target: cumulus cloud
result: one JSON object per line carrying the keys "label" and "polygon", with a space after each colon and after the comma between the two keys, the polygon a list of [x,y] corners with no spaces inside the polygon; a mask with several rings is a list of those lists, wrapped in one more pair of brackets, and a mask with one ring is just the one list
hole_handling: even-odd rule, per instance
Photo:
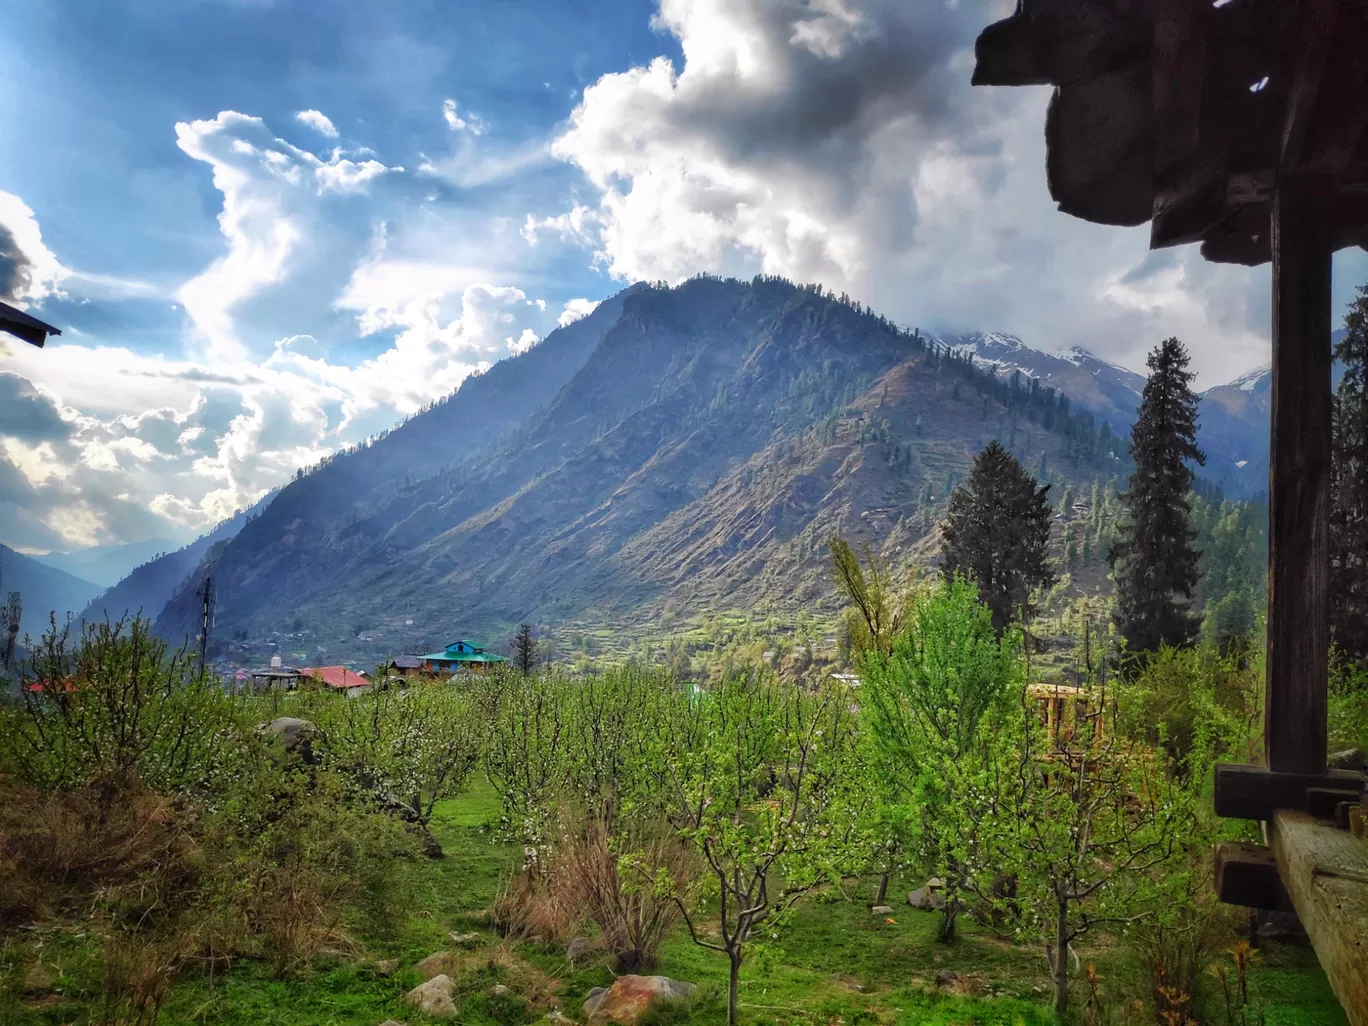
{"label": "cumulus cloud", "polygon": [[219,225],[229,251],[180,288],[177,298],[216,358],[241,358],[246,352],[233,321],[233,308],[282,282],[319,216],[320,199],[330,193],[364,193],[375,179],[400,167],[391,168],[372,158],[354,161],[337,148],[325,159],[275,137],[260,118],[223,110],[213,119],[176,124],[177,146],[190,157],[211,165],[214,184],[224,196]]}
{"label": "cumulus cloud", "polygon": [[551,152],[582,171],[596,198],[558,215],[527,218],[523,235],[533,244],[549,234],[591,248],[594,262],[621,280],[680,280],[700,271],[747,274],[762,270],[843,290],[906,323],[947,330],[1004,328],[1044,347],[1080,344],[1135,366],[1156,340],[1176,333],[1188,339],[1199,367],[1222,381],[1232,364],[1257,363],[1267,345],[1267,271],[1204,265],[1193,247],[1178,252],[1171,267],[1142,284],[1124,280],[1148,259],[1147,229],[1120,230],[1086,224],[1056,212],[1046,190],[1043,130],[1047,89],[972,89],[973,40],[984,25],[1011,11],[1011,0],[967,4],[953,0],[661,0],[654,26],[678,39],[684,62],[678,67],[665,57],[603,76],[587,88]]}
{"label": "cumulus cloud", "polygon": [[567,302],[557,321],[558,326],[564,327],[592,313],[599,303],[585,298],[574,298]]}
{"label": "cumulus cloud", "polygon": [[33,211],[17,196],[0,190],[0,300],[25,305],[29,302],[40,302],[50,296],[61,294],[61,284],[70,275],[43,242],[41,232]]}
{"label": "cumulus cloud", "polygon": [[337,138],[339,133],[332,121],[323,113],[315,109],[301,110],[295,114],[295,119],[302,124],[329,138]]}

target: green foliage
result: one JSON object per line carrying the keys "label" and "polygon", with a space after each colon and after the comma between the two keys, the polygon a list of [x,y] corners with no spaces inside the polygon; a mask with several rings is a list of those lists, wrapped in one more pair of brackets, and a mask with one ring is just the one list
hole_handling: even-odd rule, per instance
{"label": "green foliage", "polygon": [[1332,642],[1343,657],[1368,666],[1368,287],[1360,287],[1345,319],[1346,335],[1337,343],[1334,356],[1344,365],[1344,374],[1335,392],[1333,412],[1330,536],[1331,561],[1330,578],[1330,621]]}
{"label": "green foliage", "polygon": [[888,656],[871,653],[864,662],[861,709],[875,743],[878,770],[897,792],[903,821],[913,828],[911,840],[925,869],[945,879],[947,892],[942,935],[952,941],[963,892],[977,888],[976,870],[981,867],[980,830],[985,809],[976,802],[991,764],[984,738],[998,728],[1010,706],[1014,685],[1020,684],[1019,633],[1011,628],[998,637],[990,610],[978,601],[975,587],[963,579],[938,583],[915,597],[906,630],[896,638]]}
{"label": "green foliage", "polygon": [[1204,464],[1205,458],[1196,445],[1197,398],[1190,385],[1195,375],[1187,369],[1189,359],[1184,345],[1173,337],[1156,346],[1147,359],[1150,372],[1131,437],[1130,452],[1136,466],[1123,499],[1129,512],[1121,527],[1121,536],[1109,552],[1117,586],[1117,623],[1131,653],[1156,652],[1161,645],[1180,646],[1192,643],[1199,627],[1191,611],[1192,596],[1199,579],[1198,555],[1194,545],[1196,533],[1190,524],[1190,493],[1195,476],[1190,463]]}
{"label": "green foliage", "polygon": [[17,707],[0,708],[0,771],[41,790],[56,791],[83,787],[98,779],[123,780],[134,778],[163,793],[203,792],[222,785],[233,773],[241,742],[238,705],[213,681],[196,672],[186,652],[173,652],[151,632],[149,621],[138,618],[128,622],[87,624],[74,644],[69,629],[51,625],[20,672],[25,695]]}
{"label": "green foliage", "polygon": [[[1049,485],[1039,486],[1036,478],[1026,473],[1015,457],[994,440],[976,456],[967,482],[952,492],[946,517],[941,526],[944,572],[947,578],[962,576],[976,584],[980,600],[991,610],[994,627],[1001,632],[1015,620],[1033,613],[1032,595],[1036,590],[1049,587],[1056,579],[1047,558],[1052,516],[1048,500]],[[1044,454],[1038,475],[1044,476]]]}
{"label": "green foliage", "polygon": [[896,594],[888,566],[864,543],[864,566],[848,542],[832,534],[827,541],[832,561],[832,576],[840,593],[850,605],[844,621],[847,633],[849,654],[857,662],[872,652],[887,654],[897,634],[902,630],[906,601]]}
{"label": "green foliage", "polygon": [[727,955],[730,969],[727,1023],[736,1024],[739,974],[746,952],[764,948],[765,938],[776,940],[800,898],[823,881],[838,881],[854,844],[864,803],[856,767],[857,725],[847,690],[830,684],[811,694],[752,672],[732,675],[679,711],[681,715],[665,723],[661,785],[672,801],[668,814],[680,837],[691,843],[706,864],[711,896],[718,902],[716,941],[699,932],[694,920],[698,910],[692,894],[678,897],[692,939],[700,946]]}

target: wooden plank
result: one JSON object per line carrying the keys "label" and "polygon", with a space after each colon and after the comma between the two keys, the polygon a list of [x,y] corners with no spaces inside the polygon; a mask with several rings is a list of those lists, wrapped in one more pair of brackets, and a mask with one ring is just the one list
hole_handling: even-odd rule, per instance
{"label": "wooden plank", "polygon": [[1315,180],[1283,181],[1274,200],[1272,224],[1273,280],[1273,343],[1269,509],[1269,562],[1267,644],[1266,762],[1273,771],[1319,774],[1325,770],[1329,634],[1328,619],[1328,541],[1331,429],[1331,346],[1330,342],[1331,254],[1326,209],[1329,201],[1325,184]]}
{"label": "wooden plank", "polygon": [[1368,1026],[1368,846],[1348,833],[1324,825],[1305,813],[1279,810],[1270,827],[1270,845],[1277,860],[1280,875],[1326,975],[1352,1026]]}
{"label": "wooden plank", "polygon": [[1288,88],[1281,144],[1281,166],[1287,172],[1305,163],[1308,140],[1333,46],[1333,35],[1337,19],[1338,0],[1288,0],[1282,12],[1296,27],[1296,48],[1292,61],[1292,78]]}
{"label": "wooden plank", "polygon": [[1215,856],[1215,879],[1218,898],[1224,903],[1272,911],[1295,913],[1295,909],[1279,875],[1277,860],[1270,848],[1239,842],[1223,842],[1217,846]]}
{"label": "wooden plank", "polygon": [[1280,808],[1308,811],[1308,792],[1317,791],[1326,793],[1323,808],[1333,809],[1336,802],[1358,797],[1362,786],[1362,775],[1352,771],[1336,770],[1321,773],[1273,772],[1264,767],[1234,764],[1220,764],[1215,767],[1214,800],[1215,810],[1220,817],[1261,820],[1269,820],[1274,811]]}

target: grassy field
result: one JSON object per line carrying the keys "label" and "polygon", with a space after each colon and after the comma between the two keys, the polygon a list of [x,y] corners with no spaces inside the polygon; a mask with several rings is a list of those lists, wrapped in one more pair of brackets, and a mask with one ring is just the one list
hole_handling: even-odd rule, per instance
{"label": "grassy field", "polygon": [[[298,979],[273,981],[268,967],[240,960],[226,974],[182,973],[158,1021],[165,1026],[374,1026],[390,1018],[413,1024],[423,1021],[402,999],[422,979],[411,967],[422,957],[450,946],[448,932],[481,931],[489,944],[467,955],[459,981],[461,1026],[530,1023],[552,1006],[574,1019],[588,990],[611,983],[612,973],[603,964],[573,970],[561,950],[502,943],[481,917],[517,852],[492,841],[488,826],[498,815],[497,801],[482,780],[465,797],[442,805],[432,826],[448,853],[443,861],[397,860],[393,867],[412,914],[395,923],[349,923],[335,947]],[[1055,1021],[1046,1004],[1046,969],[1039,950],[1013,946],[971,926],[952,948],[935,943],[935,917],[897,905],[892,917],[870,915],[868,883],[813,896],[776,947],[744,968],[741,989],[743,1020],[752,1026],[791,1024],[962,1024],[966,1026],[1040,1026]],[[1310,951],[1301,948],[1274,947],[1264,950],[1251,982],[1270,1026],[1333,1026],[1346,1021]],[[97,987],[82,968],[91,962],[87,941],[77,930],[41,936],[43,965],[57,981],[54,994],[0,1003],[0,1024],[60,1026],[99,1021],[91,1001],[83,998]],[[694,946],[680,928],[664,944],[659,973],[705,985],[705,997],[684,1022],[721,1023],[724,1018],[719,994],[727,976],[724,958]],[[942,969],[982,974],[993,997],[942,997],[931,984]],[[1110,988],[1127,979],[1127,968],[1104,940],[1082,954],[1085,961],[1097,961]],[[402,968],[389,978],[376,974],[375,961],[396,958]],[[509,994],[491,995],[491,986],[508,984]]]}

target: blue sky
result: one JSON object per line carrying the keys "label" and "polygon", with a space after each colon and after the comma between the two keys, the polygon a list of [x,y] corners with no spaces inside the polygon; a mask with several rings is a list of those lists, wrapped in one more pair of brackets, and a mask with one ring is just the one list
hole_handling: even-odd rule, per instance
{"label": "blue sky", "polygon": [[[0,255],[0,289],[65,332],[43,351],[0,340],[0,542],[33,551],[195,535],[338,446],[357,441],[455,388],[466,375],[520,350],[633,280],[768,271],[846,291],[902,322],[940,330],[1003,330],[1045,349],[1078,344],[1136,369],[1156,340],[1175,333],[1188,342],[1205,386],[1267,362],[1268,270],[1205,265],[1192,248],[1149,253],[1145,228],[1117,232],[1058,215],[1045,191],[1042,129],[1047,90],[971,90],[972,38],[1011,0],[501,0],[497,3],[395,0],[9,0],[0,11]],[[1337,257],[1337,305],[1368,275],[1361,252]]]}

